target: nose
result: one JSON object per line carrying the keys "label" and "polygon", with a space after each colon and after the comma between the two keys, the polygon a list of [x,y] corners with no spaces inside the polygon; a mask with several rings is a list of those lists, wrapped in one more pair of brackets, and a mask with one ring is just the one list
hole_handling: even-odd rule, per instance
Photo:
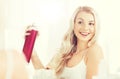
{"label": "nose", "polygon": [[84,24],[83,28],[84,30],[88,30],[89,28],[90,27],[86,24]]}

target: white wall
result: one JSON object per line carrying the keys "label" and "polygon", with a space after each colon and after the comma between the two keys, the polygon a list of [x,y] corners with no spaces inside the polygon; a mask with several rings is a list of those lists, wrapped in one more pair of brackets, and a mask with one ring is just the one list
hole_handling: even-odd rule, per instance
{"label": "white wall", "polygon": [[4,28],[1,27],[0,30],[0,49],[4,49],[4,43],[5,45],[4,40],[4,30],[3,32]]}
{"label": "white wall", "polygon": [[0,49],[4,49],[4,43],[5,45],[4,38],[4,26],[3,28],[2,24],[0,24]]}
{"label": "white wall", "polygon": [[[27,0],[3,0],[1,1],[0,1],[3,7],[1,11],[2,11],[4,12],[1,14],[0,15],[1,16],[4,18],[0,19],[1,22],[2,19],[2,24],[0,23],[0,26],[4,23],[5,32],[3,34],[3,32],[2,30],[0,38],[3,37],[4,37],[4,35],[3,35],[5,33],[5,39],[1,41],[5,41],[5,48],[8,49],[13,49],[13,48],[18,50],[21,51],[24,43],[24,31],[27,25],[34,23],[36,23],[40,32],[40,36],[38,38],[36,42],[35,48],[37,51],[41,60],[45,66],[47,63],[56,52],[59,47],[63,36],[67,29],[69,24],[69,20],[72,14],[72,13],[76,8],[77,7],[81,5],[86,5],[91,6],[95,9],[99,16],[101,28],[100,31],[100,35],[99,42],[103,48],[106,57],[108,62],[109,67],[109,71],[111,74],[120,72],[120,63],[118,63],[118,60],[120,60],[120,49],[119,51],[120,38],[119,33],[120,35],[119,26],[120,26],[119,19],[120,15],[119,4],[119,0],[73,0]],[[4,13],[4,16],[1,15],[3,15]],[[30,68],[32,67],[31,65]]]}
{"label": "white wall", "polygon": [[4,43],[5,45],[4,40],[4,30],[5,20],[4,16],[5,18],[5,13],[4,15],[5,10],[3,9],[4,5],[4,2],[0,0],[0,49],[4,49]]}

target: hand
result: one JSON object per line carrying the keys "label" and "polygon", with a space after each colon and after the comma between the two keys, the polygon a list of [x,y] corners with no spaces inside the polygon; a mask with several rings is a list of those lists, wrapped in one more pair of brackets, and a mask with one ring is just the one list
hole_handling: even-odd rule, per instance
{"label": "hand", "polygon": [[[28,28],[25,29],[25,34],[24,38],[29,35],[31,34],[27,31],[30,31],[34,29],[34,30],[38,30],[37,29],[34,25],[30,25],[26,27]],[[39,30],[37,36],[38,38],[39,35]]]}

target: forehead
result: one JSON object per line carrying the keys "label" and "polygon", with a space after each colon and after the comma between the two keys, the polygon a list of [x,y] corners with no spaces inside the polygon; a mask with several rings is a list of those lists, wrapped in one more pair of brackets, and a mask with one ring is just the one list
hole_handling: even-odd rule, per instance
{"label": "forehead", "polygon": [[94,21],[95,20],[93,14],[89,12],[82,11],[78,12],[78,14],[76,16],[76,20],[79,19],[77,20],[81,19],[81,20]]}

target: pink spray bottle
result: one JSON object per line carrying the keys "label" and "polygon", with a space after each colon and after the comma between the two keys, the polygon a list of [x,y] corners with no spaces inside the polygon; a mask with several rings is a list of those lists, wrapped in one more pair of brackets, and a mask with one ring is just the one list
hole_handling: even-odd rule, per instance
{"label": "pink spray bottle", "polygon": [[[36,37],[38,33],[38,31],[34,29],[31,30],[26,32],[30,33],[30,35],[27,35],[25,38],[25,40],[23,48],[23,52],[25,56],[27,62],[29,63],[30,61],[31,56],[33,48],[35,43]],[[32,26],[33,28],[33,25]]]}

